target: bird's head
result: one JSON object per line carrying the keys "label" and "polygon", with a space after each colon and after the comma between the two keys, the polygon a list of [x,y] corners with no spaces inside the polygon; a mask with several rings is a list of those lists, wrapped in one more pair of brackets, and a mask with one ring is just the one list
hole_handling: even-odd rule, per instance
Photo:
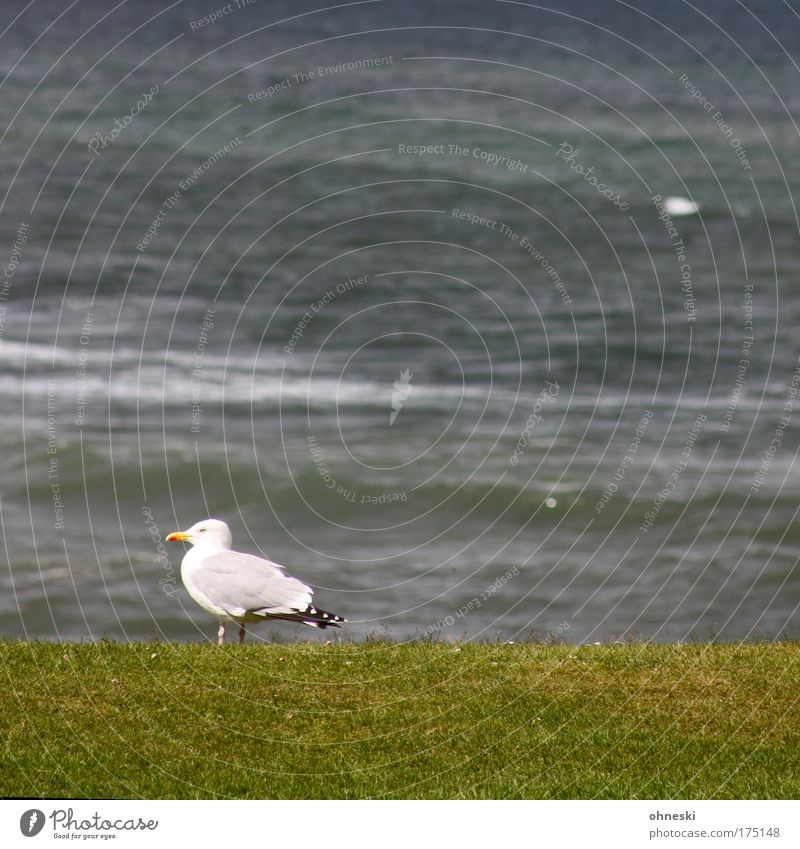
{"label": "bird's head", "polygon": [[229,528],[225,522],[217,519],[206,519],[197,523],[187,530],[171,533],[166,537],[166,541],[185,541],[194,546],[201,546],[207,548],[230,549],[232,542],[232,536]]}

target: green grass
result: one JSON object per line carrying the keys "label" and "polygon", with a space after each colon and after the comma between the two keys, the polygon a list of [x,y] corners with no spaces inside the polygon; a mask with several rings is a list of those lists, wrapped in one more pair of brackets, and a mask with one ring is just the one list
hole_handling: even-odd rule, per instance
{"label": "green grass", "polygon": [[224,647],[190,644],[60,644],[0,642],[0,665],[6,677],[0,692],[0,725],[5,749],[0,764],[0,795],[104,798],[375,798],[798,798],[800,794],[800,644],[563,646],[487,644],[233,645]]}

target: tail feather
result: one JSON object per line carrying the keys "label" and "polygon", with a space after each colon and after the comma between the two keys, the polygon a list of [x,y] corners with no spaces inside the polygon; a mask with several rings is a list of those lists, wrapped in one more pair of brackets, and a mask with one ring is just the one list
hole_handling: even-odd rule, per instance
{"label": "tail feather", "polygon": [[347,619],[327,611],[321,610],[313,605],[309,605],[305,610],[298,614],[306,624],[321,628],[334,627],[340,627],[342,623],[346,623]]}
{"label": "tail feather", "polygon": [[346,619],[330,612],[321,610],[310,604],[307,608],[292,613],[282,614],[269,614],[269,618],[279,619],[287,621],[299,622],[322,629],[326,629],[330,627],[340,628],[342,623],[347,623]]}

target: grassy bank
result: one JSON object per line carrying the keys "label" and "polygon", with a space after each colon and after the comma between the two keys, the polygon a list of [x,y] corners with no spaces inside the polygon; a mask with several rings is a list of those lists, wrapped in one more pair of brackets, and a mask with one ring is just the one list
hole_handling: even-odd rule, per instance
{"label": "grassy bank", "polygon": [[5,748],[0,764],[0,795],[127,798],[137,797],[334,798],[395,797],[458,798],[798,798],[800,794],[800,645],[638,645],[589,647],[469,644],[256,645],[226,646],[147,644],[36,644],[1,642],[0,663],[5,678],[0,695],[0,726]]}

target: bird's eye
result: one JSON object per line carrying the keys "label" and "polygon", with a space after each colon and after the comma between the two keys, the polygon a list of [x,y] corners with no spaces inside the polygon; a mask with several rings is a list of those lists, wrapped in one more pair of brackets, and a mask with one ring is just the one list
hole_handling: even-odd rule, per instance
{"label": "bird's eye", "polygon": [[206,532],[207,529],[206,528],[202,528],[201,530],[200,528],[200,533],[202,533]]}

